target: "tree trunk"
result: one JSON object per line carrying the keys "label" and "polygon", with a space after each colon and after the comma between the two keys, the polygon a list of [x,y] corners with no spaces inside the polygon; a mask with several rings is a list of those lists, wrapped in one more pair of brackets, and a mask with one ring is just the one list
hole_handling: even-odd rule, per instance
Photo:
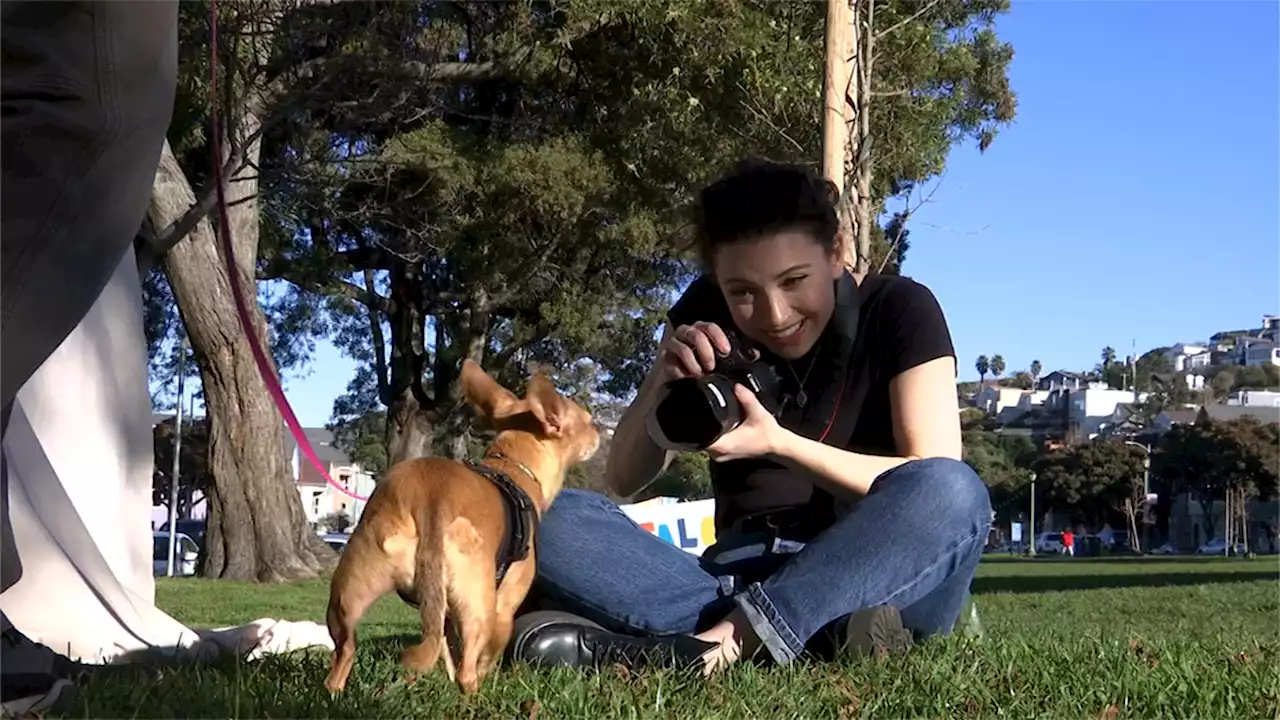
{"label": "tree trunk", "polygon": [[[314,577],[335,562],[335,555],[309,530],[302,505],[286,463],[281,420],[263,382],[236,313],[222,255],[208,218],[164,257],[164,266],[201,372],[206,407],[210,418],[209,465],[213,479],[207,494],[209,515],[202,569],[203,576],[243,580],[276,581]],[[242,285],[248,294],[253,292],[258,235],[256,172],[259,148],[250,148],[250,164],[227,184],[229,216]],[[157,228],[168,228],[196,201],[191,186],[166,142],[154,187],[149,217]],[[267,335],[265,319],[254,296],[248,296],[255,331],[265,344]],[[256,118],[249,116],[241,129],[246,135],[256,129]]]}
{"label": "tree trunk", "polygon": [[385,434],[388,462],[391,465],[407,460],[430,455],[433,435],[433,424],[412,391],[406,388],[396,396],[388,407]]}
{"label": "tree trunk", "polygon": [[872,165],[870,141],[871,97],[874,26],[874,2],[864,3],[860,0],[850,0],[851,23],[849,48],[851,59],[849,97],[854,103],[846,117],[848,124],[848,151],[846,155],[847,171],[853,179],[846,183],[852,188],[851,203],[855,254],[854,273],[861,278],[869,273],[871,252],[871,224],[874,218],[871,193]]}

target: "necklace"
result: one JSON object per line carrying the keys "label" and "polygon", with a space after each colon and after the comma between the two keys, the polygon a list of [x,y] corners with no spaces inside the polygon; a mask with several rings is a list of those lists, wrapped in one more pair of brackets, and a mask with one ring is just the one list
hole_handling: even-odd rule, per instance
{"label": "necklace", "polygon": [[797,383],[798,389],[794,399],[798,408],[803,409],[807,404],[808,398],[805,389],[806,384],[809,377],[816,364],[818,353],[815,348],[814,355],[810,362],[803,379],[801,379],[790,362],[786,363],[787,366]]}

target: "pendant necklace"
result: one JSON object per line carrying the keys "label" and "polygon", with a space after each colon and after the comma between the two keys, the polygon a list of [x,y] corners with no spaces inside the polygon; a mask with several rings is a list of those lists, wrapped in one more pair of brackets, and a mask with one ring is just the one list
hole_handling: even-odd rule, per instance
{"label": "pendant necklace", "polygon": [[794,399],[798,408],[803,409],[807,404],[808,398],[805,389],[808,379],[815,366],[818,355],[818,349],[815,348],[814,355],[805,374],[803,379],[801,379],[790,362],[786,363],[788,368],[793,376],[797,383],[798,389]]}

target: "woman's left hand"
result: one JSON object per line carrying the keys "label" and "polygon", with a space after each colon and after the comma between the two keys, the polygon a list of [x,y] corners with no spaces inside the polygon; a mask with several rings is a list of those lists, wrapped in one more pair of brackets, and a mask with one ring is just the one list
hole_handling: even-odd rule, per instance
{"label": "woman's left hand", "polygon": [[706,449],[709,455],[715,462],[763,456],[776,453],[782,433],[786,432],[763,406],[753,392],[739,384],[735,384],[734,393],[742,409],[744,420],[740,425],[722,436]]}

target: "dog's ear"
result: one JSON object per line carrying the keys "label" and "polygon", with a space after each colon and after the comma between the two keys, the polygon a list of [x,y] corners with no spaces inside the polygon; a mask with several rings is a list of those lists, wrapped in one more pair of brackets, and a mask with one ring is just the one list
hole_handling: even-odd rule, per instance
{"label": "dog's ear", "polygon": [[537,419],[542,427],[543,434],[548,437],[557,438],[562,435],[564,423],[566,419],[564,401],[558,393],[551,381],[539,372],[532,377],[526,390],[525,399],[529,410]]}
{"label": "dog's ear", "polygon": [[528,403],[520,399],[499,384],[474,361],[468,359],[463,362],[460,378],[462,394],[465,400],[470,404],[492,425],[496,424],[505,419],[530,410]]}

